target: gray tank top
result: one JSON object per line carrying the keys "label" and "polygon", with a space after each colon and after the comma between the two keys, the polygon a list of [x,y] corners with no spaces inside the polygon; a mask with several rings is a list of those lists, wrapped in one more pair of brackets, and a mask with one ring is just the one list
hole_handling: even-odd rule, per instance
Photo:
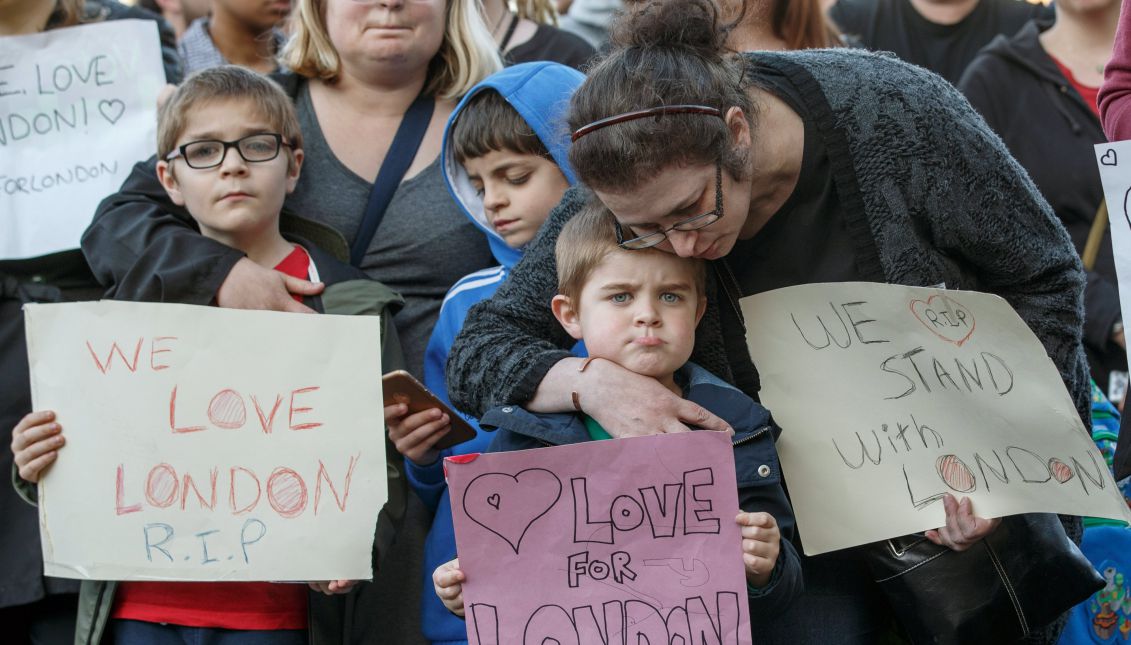
{"label": "gray tank top", "polygon": [[[496,264],[484,235],[468,220],[446,190],[438,158],[420,173],[403,181],[394,195],[362,261],[361,268],[369,277],[382,282],[402,295],[407,303],[394,319],[404,350],[408,371],[422,377],[423,355],[443,299],[451,285],[468,273]],[[295,213],[334,226],[352,245],[359,229],[372,184],[346,167],[329,148],[315,114],[308,87],[304,82],[299,91],[295,105],[304,139],[305,161],[297,187],[284,206]]]}

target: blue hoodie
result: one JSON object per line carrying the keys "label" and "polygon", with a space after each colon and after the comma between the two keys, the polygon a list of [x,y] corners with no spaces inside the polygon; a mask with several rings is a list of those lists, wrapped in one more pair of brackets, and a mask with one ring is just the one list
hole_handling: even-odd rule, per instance
{"label": "blue hoodie", "polygon": [[[511,248],[487,222],[482,201],[463,168],[454,157],[450,136],[452,125],[471,98],[483,90],[495,90],[518,112],[538,136],[569,183],[577,183],[568,161],[569,133],[565,117],[570,96],[585,78],[580,72],[560,64],[548,62],[517,64],[493,75],[473,87],[454,110],[445,130],[441,161],[445,182],[453,198],[468,218],[486,234],[493,253],[501,265],[473,273],[456,282],[446,296],[425,353],[424,380],[427,388],[450,405],[444,372],[449,350],[471,306],[492,296],[522,256],[522,250]],[[474,439],[443,451],[437,463],[421,467],[406,459],[408,479],[414,490],[436,515],[426,542],[424,568],[425,583],[422,599],[422,633],[433,643],[467,643],[465,622],[447,611],[434,593],[431,578],[433,569],[455,557],[456,552],[450,505],[441,465],[443,457],[485,451],[492,437],[480,429],[475,418],[464,416],[477,429]]]}

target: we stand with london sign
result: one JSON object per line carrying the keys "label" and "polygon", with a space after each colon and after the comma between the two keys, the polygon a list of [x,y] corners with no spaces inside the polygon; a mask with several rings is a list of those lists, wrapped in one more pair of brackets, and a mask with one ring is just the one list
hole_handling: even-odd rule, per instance
{"label": "we stand with london sign", "polygon": [[816,554],[944,526],[943,494],[969,497],[978,516],[995,517],[1036,511],[1131,520],[1131,514],[1044,347],[1005,300],[990,294],[867,283],[798,285],[742,299],[751,355],[761,377],[761,397],[783,430],[777,445],[806,554]]}

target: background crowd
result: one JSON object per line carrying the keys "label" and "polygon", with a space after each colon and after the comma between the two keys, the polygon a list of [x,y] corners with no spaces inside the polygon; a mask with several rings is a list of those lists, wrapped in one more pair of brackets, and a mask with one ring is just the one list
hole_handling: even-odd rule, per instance
{"label": "background crowd", "polygon": [[[663,230],[652,206],[669,186],[702,185],[723,217],[691,235],[669,231],[661,249],[711,261],[705,313],[692,359],[756,400],[759,374],[745,352],[741,321],[726,300],[797,283],[862,280],[990,291],[1007,298],[1043,342],[1110,465],[1131,451],[1114,452],[1128,366],[1113,254],[1093,145],[1131,137],[1125,97],[1131,82],[1131,16],[1116,0],[1058,0],[1052,6],[1015,0],[720,0],[711,23],[692,7],[686,14],[639,0],[141,0],[133,7],[110,0],[0,0],[0,38],[130,17],[159,21],[166,81],[176,86],[198,71],[233,64],[272,77],[293,104],[303,148],[302,171],[283,203],[284,218],[297,215],[362,276],[385,285],[403,299],[390,308],[406,369],[474,420],[499,403],[518,403],[543,413],[582,408],[613,437],[634,435],[632,401],[653,401],[642,421],[649,427],[722,421],[641,376],[595,363],[582,381],[579,348],[544,305],[555,288],[554,245],[563,226],[597,197],[631,233]],[[128,180],[93,213],[79,249],[31,259],[0,259],[0,428],[14,428],[32,411],[21,307],[26,303],[112,298],[299,312],[324,288],[308,275],[286,275],[207,235],[168,193],[155,159],[138,161]],[[375,643],[460,642],[459,626],[432,593],[432,571],[452,557],[445,492],[436,486],[437,441],[450,420],[430,414],[406,418],[386,410],[398,482],[387,509],[397,538],[386,543],[374,581],[347,589],[352,617],[341,639]],[[540,218],[527,236],[511,237],[491,222],[505,199],[469,161],[490,156],[449,142],[457,118],[483,89],[548,112],[572,93],[567,129],[576,130],[609,116],[667,104],[738,106],[713,118],[689,115],[637,122],[569,140],[519,110],[541,147],[529,152],[553,165]],[[36,511],[6,485],[0,494],[0,640],[37,643],[98,642],[101,632],[83,621],[76,581],[43,577]],[[783,613],[789,626],[762,633],[769,642],[870,642],[900,638],[882,601],[851,556],[800,558],[807,594]],[[1120,608],[1081,607],[1061,642],[1102,642],[1131,632],[1131,600]],[[367,23],[393,19],[412,33],[394,44],[365,37]],[[1084,545],[1103,553],[1131,544],[1125,528],[1107,527]],[[992,521],[969,533],[939,531],[932,538],[957,551],[994,529]],[[540,86],[522,87],[507,67],[549,61]],[[1064,620],[1032,639],[1054,643]],[[1062,517],[1068,535],[1081,539],[1080,521]],[[481,435],[461,453],[487,448]]]}

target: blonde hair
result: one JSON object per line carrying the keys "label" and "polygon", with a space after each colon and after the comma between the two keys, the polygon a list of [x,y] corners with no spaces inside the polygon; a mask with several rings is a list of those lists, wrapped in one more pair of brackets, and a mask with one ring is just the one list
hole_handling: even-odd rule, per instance
{"label": "blonde hair", "polygon": [[[430,63],[424,93],[442,99],[453,99],[461,96],[486,77],[503,67],[494,41],[483,19],[476,0],[446,0],[447,7],[444,38],[439,50]],[[340,77],[341,60],[336,49],[330,40],[325,22],[326,0],[298,0],[290,19],[290,37],[280,53],[280,63],[300,75],[333,83]]]}
{"label": "blonde hair", "polygon": [[680,257],[653,247],[637,250],[626,250],[619,247],[616,240],[616,217],[600,202],[594,198],[585,205],[582,210],[563,226],[556,243],[555,252],[558,280],[558,293],[568,297],[576,308],[581,293],[590,276],[607,256],[613,253],[644,254],[663,253],[672,258],[678,258],[687,265],[699,297],[706,297],[706,262],[700,258]]}
{"label": "blonde hair", "polygon": [[550,0],[516,0],[515,3],[519,18],[531,20],[535,22],[556,25],[558,24],[558,15],[555,7]]}
{"label": "blonde hair", "polygon": [[[283,90],[272,80],[248,69],[233,65],[224,65],[201,70],[193,74],[180,85],[158,113],[158,159],[163,159],[175,149],[178,140],[184,133],[188,116],[194,107],[215,100],[245,100],[251,102],[260,116],[294,149],[302,147],[302,136],[293,103]],[[289,162],[293,170],[294,156],[290,155]]]}

